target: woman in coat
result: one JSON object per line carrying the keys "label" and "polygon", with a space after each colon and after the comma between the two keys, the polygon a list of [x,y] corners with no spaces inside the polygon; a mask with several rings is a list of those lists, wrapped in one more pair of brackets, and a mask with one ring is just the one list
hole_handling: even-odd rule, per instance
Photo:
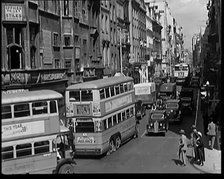
{"label": "woman in coat", "polygon": [[185,133],[185,132],[182,128],[179,133],[180,133],[181,137],[180,136],[179,146],[178,153],[180,161],[181,159],[182,165],[182,166],[186,166],[186,157],[187,143],[187,139]]}

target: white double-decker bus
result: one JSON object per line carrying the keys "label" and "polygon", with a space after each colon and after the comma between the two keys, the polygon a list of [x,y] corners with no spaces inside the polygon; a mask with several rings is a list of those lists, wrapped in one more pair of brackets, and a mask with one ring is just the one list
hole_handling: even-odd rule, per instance
{"label": "white double-decker bus", "polygon": [[180,82],[184,81],[188,76],[189,78],[190,69],[188,64],[184,63],[178,63],[180,64],[176,64],[174,67],[174,77],[176,77],[179,82]]}
{"label": "white double-decker bus", "polygon": [[69,86],[66,90],[66,115],[67,119],[72,119],[74,123],[75,145],[76,150],[75,151],[76,155],[100,155],[118,149],[125,140],[133,136],[137,133],[135,115],[135,97],[133,85],[133,78],[129,77],[111,77],[109,78],[101,79],[77,84]]}
{"label": "white double-decker bus", "polygon": [[2,93],[2,107],[1,105],[2,112],[1,116],[2,134],[2,145],[1,149],[2,165],[2,174],[35,174],[58,173],[74,173],[75,169],[73,164],[76,164],[70,158],[57,160],[57,147],[56,143],[57,135],[61,134],[59,115],[58,102],[63,96],[58,92],[51,90],[41,90],[37,91],[31,91],[9,94]]}

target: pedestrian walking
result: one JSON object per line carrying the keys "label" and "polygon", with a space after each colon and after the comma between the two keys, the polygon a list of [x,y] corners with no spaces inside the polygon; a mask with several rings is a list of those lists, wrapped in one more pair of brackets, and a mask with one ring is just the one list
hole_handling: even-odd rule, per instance
{"label": "pedestrian walking", "polygon": [[187,139],[185,133],[185,132],[182,128],[179,133],[180,135],[179,143],[178,152],[179,160],[181,161],[182,165],[182,166],[186,166],[186,157],[187,143]]}
{"label": "pedestrian walking", "polygon": [[210,121],[208,125],[208,130],[207,134],[209,137],[209,147],[212,151],[213,149],[216,135],[216,127],[217,129],[215,122],[214,124],[213,119],[211,116]]}
{"label": "pedestrian walking", "polygon": [[69,118],[68,127],[69,129],[68,142],[70,150],[70,154],[72,157],[73,158],[75,154],[75,144],[74,129],[74,123],[71,118],[70,120]]}
{"label": "pedestrian walking", "polygon": [[198,155],[199,159],[198,164],[199,165],[203,166],[204,165],[205,157],[204,144],[202,140],[202,133],[200,132],[198,132],[198,137],[196,141],[196,143],[198,150]]}
{"label": "pedestrian walking", "polygon": [[193,148],[192,153],[192,159],[193,157],[192,162],[193,163],[197,161],[199,157],[198,156],[198,149],[196,143],[198,136],[198,132],[195,125],[193,125],[192,128],[193,132],[192,130],[191,137],[191,144]]}

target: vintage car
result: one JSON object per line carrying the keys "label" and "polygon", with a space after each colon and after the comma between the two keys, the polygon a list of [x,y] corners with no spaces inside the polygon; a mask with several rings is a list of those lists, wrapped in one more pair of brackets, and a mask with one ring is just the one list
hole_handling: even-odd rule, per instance
{"label": "vintage car", "polygon": [[181,122],[182,119],[180,107],[180,100],[176,99],[168,99],[165,103],[165,105],[167,117],[170,123],[171,122]]}
{"label": "vintage car", "polygon": [[165,137],[165,135],[168,130],[168,122],[166,114],[166,111],[164,110],[151,110],[149,117],[147,126],[146,127],[147,135],[151,134],[152,133],[163,133],[164,135]]}
{"label": "vintage car", "polygon": [[181,108],[182,111],[186,111],[186,109],[191,111],[192,113],[194,105],[193,98],[194,91],[193,88],[182,88],[179,96]]}
{"label": "vintage car", "polygon": [[194,88],[199,88],[200,86],[200,78],[197,76],[193,76],[195,77],[192,77],[190,82],[190,86]]}
{"label": "vintage car", "polygon": [[176,97],[176,84],[174,83],[165,83],[161,84],[161,85],[159,89],[158,96],[158,98],[165,100],[170,99],[175,99]]}

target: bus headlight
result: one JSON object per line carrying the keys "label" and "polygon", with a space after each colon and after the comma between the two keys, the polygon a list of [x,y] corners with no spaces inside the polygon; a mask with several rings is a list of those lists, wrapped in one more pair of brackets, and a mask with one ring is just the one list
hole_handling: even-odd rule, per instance
{"label": "bus headlight", "polygon": [[160,122],[160,127],[163,126],[162,122],[161,124]]}

